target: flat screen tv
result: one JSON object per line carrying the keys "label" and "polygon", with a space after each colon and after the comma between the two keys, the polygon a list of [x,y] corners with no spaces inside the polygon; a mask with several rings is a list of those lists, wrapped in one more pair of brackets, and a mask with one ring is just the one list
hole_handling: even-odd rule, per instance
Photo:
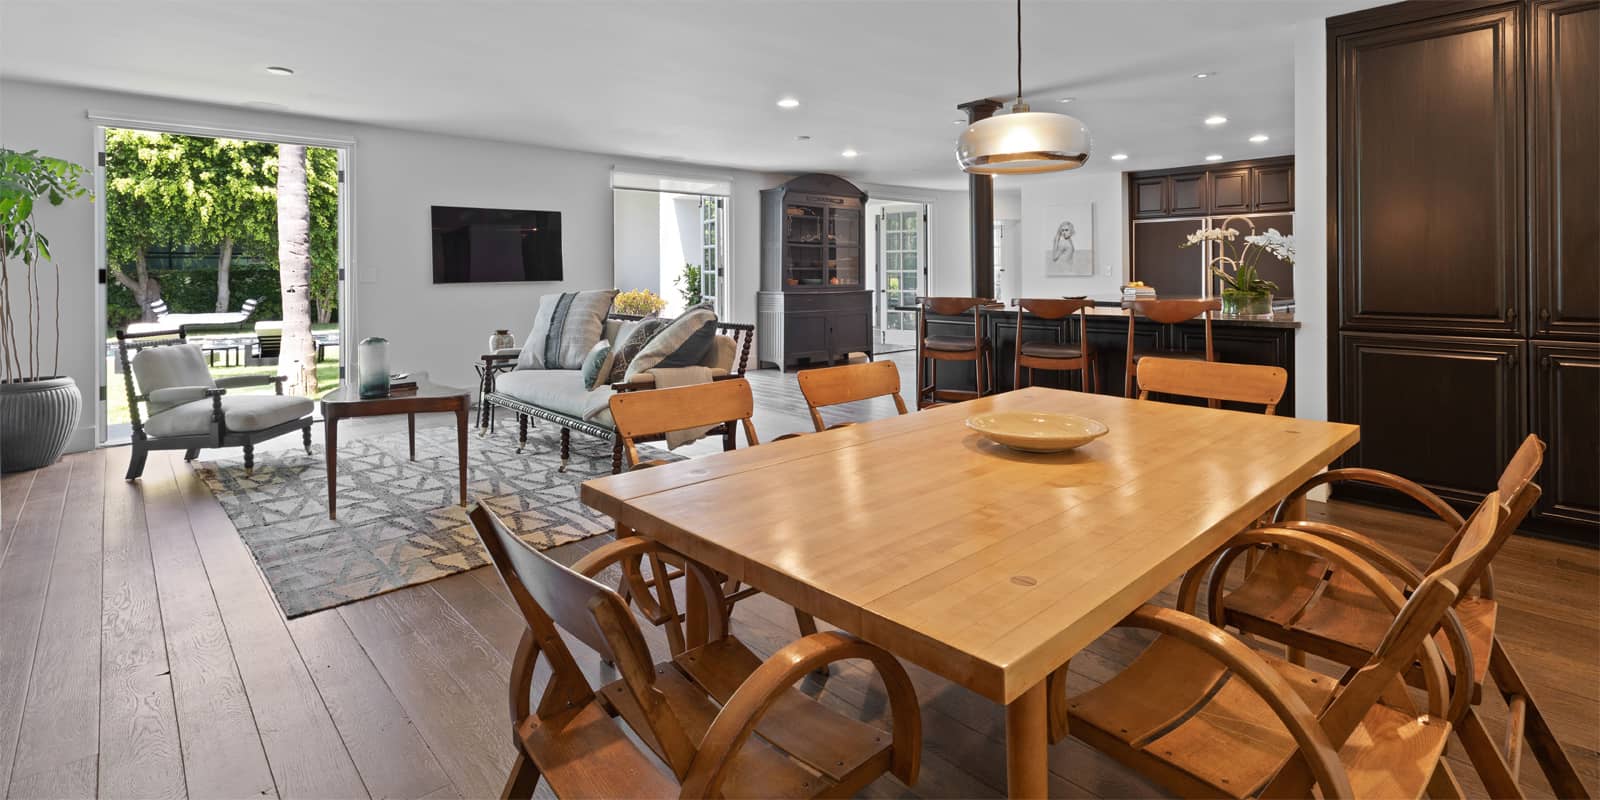
{"label": "flat screen tv", "polygon": [[560,212],[432,206],[432,243],[434,283],[464,283],[532,281],[560,281],[563,277]]}

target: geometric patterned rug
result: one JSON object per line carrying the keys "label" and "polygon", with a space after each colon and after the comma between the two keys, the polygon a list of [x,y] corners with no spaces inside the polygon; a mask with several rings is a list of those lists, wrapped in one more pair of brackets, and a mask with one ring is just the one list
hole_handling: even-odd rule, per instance
{"label": "geometric patterned rug", "polygon": [[[371,437],[342,436],[338,456],[338,521],[327,519],[327,471],[320,443],[309,456],[299,447],[258,453],[253,476],[244,474],[242,456],[195,463],[196,471],[221,504],[258,563],[286,617],[292,618],[489,564],[488,559],[458,499],[456,432],[453,426],[418,429],[416,462],[409,461],[405,433]],[[468,497],[495,511],[520,538],[541,550],[611,531],[611,520],[580,503],[578,486],[585,480],[610,473],[611,446],[589,437],[574,434],[567,470],[561,472],[557,429],[550,424],[530,429],[527,449],[517,455],[514,426],[500,426],[498,433],[482,439],[469,430]]]}

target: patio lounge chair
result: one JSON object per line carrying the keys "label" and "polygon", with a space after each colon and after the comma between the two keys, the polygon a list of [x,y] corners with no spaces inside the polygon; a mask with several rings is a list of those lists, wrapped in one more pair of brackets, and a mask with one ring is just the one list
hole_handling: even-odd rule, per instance
{"label": "patio lounge chair", "polygon": [[139,322],[128,325],[126,331],[131,334],[139,334],[160,331],[175,331],[184,326],[232,326],[241,325],[251,317],[260,302],[260,298],[250,298],[245,301],[238,312],[206,313],[171,313],[166,301],[158,299],[151,305],[151,309],[158,319],[153,322]]}

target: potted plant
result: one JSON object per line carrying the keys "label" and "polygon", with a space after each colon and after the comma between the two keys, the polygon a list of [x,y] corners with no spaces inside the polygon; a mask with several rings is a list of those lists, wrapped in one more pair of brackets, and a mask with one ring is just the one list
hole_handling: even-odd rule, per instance
{"label": "potted plant", "polygon": [[[1262,253],[1269,253],[1281,261],[1292,264],[1294,260],[1294,236],[1282,234],[1270,227],[1265,234],[1256,235],[1253,223],[1247,218],[1230,216],[1218,226],[1199,230],[1188,236],[1180,248],[1186,248],[1208,242],[1218,242],[1220,253],[1207,261],[1208,270],[1222,282],[1222,313],[1237,316],[1271,316],[1273,295],[1279,289],[1276,284],[1261,277],[1256,265]],[[1236,220],[1249,225],[1250,233],[1245,235],[1243,249],[1234,249],[1240,232],[1229,224]]]}
{"label": "potted plant", "polygon": [[41,201],[55,206],[89,193],[79,180],[85,172],[81,166],[32,151],[21,152],[0,148],[0,472],[13,472],[41,467],[58,461],[81,415],[82,398],[72,377],[59,375],[60,270],[52,269],[54,315],[50,323],[56,330],[48,365],[41,347],[41,332],[46,324],[46,308],[41,300],[47,279],[43,265],[51,260],[48,239],[36,229],[33,211]]}

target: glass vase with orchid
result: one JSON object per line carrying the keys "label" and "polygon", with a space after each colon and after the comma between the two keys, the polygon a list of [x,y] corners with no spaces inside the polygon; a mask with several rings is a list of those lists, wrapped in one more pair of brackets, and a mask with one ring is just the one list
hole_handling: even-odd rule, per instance
{"label": "glass vase with orchid", "polygon": [[[1254,224],[1248,218],[1235,216],[1226,219],[1219,225],[1198,230],[1188,236],[1180,249],[1216,241],[1216,254],[1207,261],[1207,270],[1222,283],[1221,296],[1224,314],[1240,316],[1264,316],[1271,315],[1273,294],[1279,289],[1277,284],[1262,277],[1257,266],[1263,252],[1291,265],[1294,260],[1294,237],[1270,228],[1263,234],[1256,234]],[[1241,237],[1239,230],[1230,225],[1237,220],[1249,227],[1249,233]]]}

